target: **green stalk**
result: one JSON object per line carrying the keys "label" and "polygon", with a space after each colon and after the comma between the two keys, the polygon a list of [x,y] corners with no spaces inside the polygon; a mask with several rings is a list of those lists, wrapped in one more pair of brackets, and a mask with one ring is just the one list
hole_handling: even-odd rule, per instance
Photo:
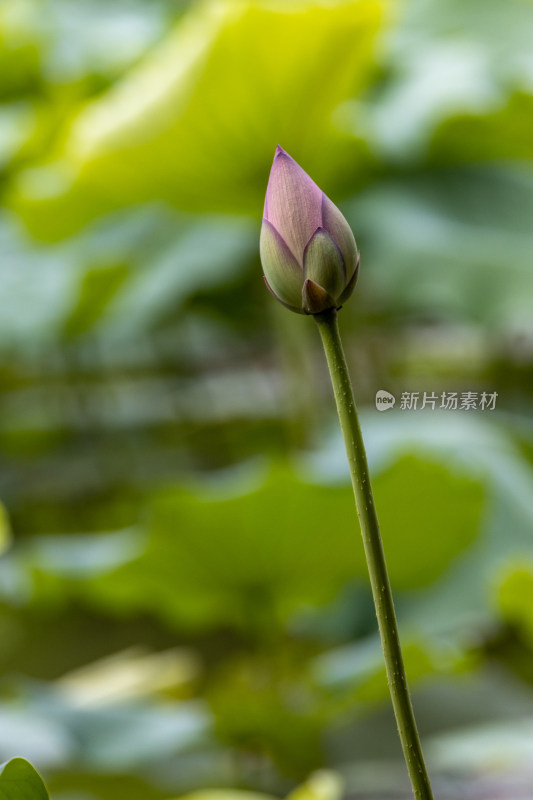
{"label": "green stalk", "polygon": [[385,661],[388,682],[403,752],[416,800],[434,800],[423,756],[407,682],[403,660],[392,594],[372,490],[367,460],[350,378],[338,328],[337,311],[332,309],[315,316],[321,336],[329,369],[350,468],[352,483],[361,530]]}

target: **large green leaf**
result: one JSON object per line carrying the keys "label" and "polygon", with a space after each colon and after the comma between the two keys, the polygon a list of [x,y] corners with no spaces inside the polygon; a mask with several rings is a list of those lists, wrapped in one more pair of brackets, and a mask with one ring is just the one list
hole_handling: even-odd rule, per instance
{"label": "large green leaf", "polygon": [[[92,578],[87,588],[94,600],[116,609],[151,609],[164,617],[193,625],[232,624],[257,632],[278,624],[305,606],[324,603],[336,597],[343,587],[355,579],[368,580],[351,487],[315,485],[301,481],[289,468],[277,468],[254,489],[240,481],[220,492],[205,488],[196,492],[174,487],[158,494],[151,504],[147,550],[141,557],[100,578]],[[410,457],[395,461],[373,479],[392,581],[400,589],[424,586],[446,570],[452,560],[469,546],[478,534],[484,493],[479,480],[425,458]]]}
{"label": "large green leaf", "polygon": [[[363,423],[370,459],[379,471],[374,483],[393,588],[407,588],[411,579],[418,589],[401,593],[397,598],[399,615],[404,629],[439,648],[444,640],[448,645],[470,648],[477,631],[494,625],[497,617],[494,590],[501,580],[502,569],[510,563],[533,558],[532,528],[533,524],[533,471],[505,426],[494,417],[454,412],[413,412],[396,411],[385,414],[364,414]],[[419,543],[401,555],[403,540],[413,542],[410,531],[398,536],[391,509],[379,495],[381,477],[392,486],[395,464],[410,460],[415,455],[415,472],[427,463],[435,481],[434,489],[422,501],[431,503],[424,532],[419,519],[415,526]],[[345,468],[345,456],[341,441],[334,441],[329,450],[321,453],[321,459],[329,475],[337,478]],[[450,491],[455,479],[462,475],[472,483],[470,498],[462,515],[457,514],[462,490],[459,484]],[[415,493],[419,487],[417,481],[398,502],[404,509],[403,524],[408,526],[409,504],[413,502],[415,519],[417,515]],[[475,516],[478,509],[480,534],[473,541],[472,532],[462,524]],[[438,578],[433,569],[442,557],[448,565]],[[423,586],[425,568],[433,575],[433,582]],[[438,478],[438,464],[445,466],[448,474],[442,473],[442,482]],[[446,519],[451,523],[455,515],[457,524],[445,531]],[[466,548],[461,551],[459,542],[464,535]],[[408,466],[403,471],[407,480],[412,474]],[[439,525],[444,508],[443,529]],[[451,554],[455,545],[457,556]],[[450,535],[455,544],[446,540]]]}
{"label": "large green leaf", "polygon": [[397,461],[392,467],[378,476],[373,484],[391,579],[396,588],[411,589],[431,584],[443,573],[457,555],[468,548],[479,535],[485,493],[480,480],[466,476],[462,471],[455,472],[447,466],[414,456],[405,456]]}
{"label": "large green leaf", "polygon": [[[362,571],[363,558],[351,493],[347,488],[334,488],[304,484],[287,468],[274,469],[267,480],[253,487],[239,480],[221,491],[172,488],[158,494],[151,504],[148,547],[144,556],[91,584],[94,597],[117,608],[150,608],[166,617],[195,625],[231,623],[258,631],[276,624],[301,603],[315,603],[332,598],[341,586]],[[334,547],[331,537],[334,530]]]}
{"label": "large green leaf", "polygon": [[357,173],[361,145],[335,130],[331,115],[342,101],[358,93],[367,81],[372,64],[372,43],[380,21],[382,0],[341,0],[319,5],[309,2],[280,3],[214,1],[195,4],[163,43],[143,62],[100,99],[85,107],[74,119],[54,162],[21,175],[14,203],[36,234],[45,238],[59,236],[108,209],[150,200],[165,200],[184,210],[236,211],[260,216],[268,171],[276,144],[280,141],[326,187]]}
{"label": "large green leaf", "polygon": [[14,758],[1,767],[0,776],[0,800],[48,800],[49,796],[43,781],[32,765],[27,761],[21,758]]}

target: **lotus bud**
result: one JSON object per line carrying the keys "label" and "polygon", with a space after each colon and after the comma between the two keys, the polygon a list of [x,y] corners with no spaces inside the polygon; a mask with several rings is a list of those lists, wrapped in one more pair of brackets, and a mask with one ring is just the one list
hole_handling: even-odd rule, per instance
{"label": "lotus bud", "polygon": [[266,194],[260,241],[260,253],[266,285],[270,291],[283,305],[298,313],[314,315],[333,308],[339,309],[352,293],[358,276],[359,255],[353,234],[346,220],[339,210],[305,172],[282,148],[278,145],[271,170]]}

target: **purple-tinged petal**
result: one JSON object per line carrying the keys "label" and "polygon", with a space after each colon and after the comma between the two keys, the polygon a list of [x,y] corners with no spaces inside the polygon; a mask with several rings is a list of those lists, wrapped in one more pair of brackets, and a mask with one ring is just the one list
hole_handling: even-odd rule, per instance
{"label": "purple-tinged petal", "polygon": [[275,299],[287,308],[292,311],[301,314],[305,313],[302,308],[298,308],[290,305],[284,302],[273,290],[268,282],[267,278],[263,274],[263,279],[268,290],[272,295]]}
{"label": "purple-tinged petal", "polygon": [[303,271],[281,236],[275,228],[268,220],[264,219],[262,224],[260,240],[260,255],[264,273],[275,295],[288,305],[299,308],[301,304],[301,292],[303,281]]}
{"label": "purple-tinged petal", "polygon": [[348,223],[342,214],[332,201],[323,193],[322,200],[322,226],[328,232],[339,248],[343,256],[346,272],[346,281],[349,282],[354,273],[356,267],[357,249],[355,240],[351,229]]}
{"label": "purple-tinged petal", "polygon": [[322,192],[303,169],[278,145],[271,171],[265,199],[265,217],[279,233],[300,264],[303,264],[303,251],[313,232],[322,223]]}
{"label": "purple-tinged petal", "polygon": [[304,278],[312,280],[328,292],[334,298],[339,297],[346,285],[344,264],[341,252],[327,231],[318,227],[304,249]]}
{"label": "purple-tinged petal", "polygon": [[310,279],[306,279],[304,283],[302,291],[302,305],[305,313],[313,315],[337,306],[334,300],[325,289]]}
{"label": "purple-tinged petal", "polygon": [[351,278],[346,287],[340,296],[338,300],[338,306],[341,306],[351,295],[355,287],[359,275],[360,255],[358,251],[356,263],[356,267],[354,273]]}

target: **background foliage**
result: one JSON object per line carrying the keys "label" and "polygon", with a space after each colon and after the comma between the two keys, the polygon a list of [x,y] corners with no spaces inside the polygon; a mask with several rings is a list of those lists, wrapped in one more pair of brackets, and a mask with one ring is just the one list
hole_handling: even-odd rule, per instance
{"label": "background foliage", "polygon": [[[262,286],[257,243],[264,192],[275,145],[281,143],[341,207],[355,230],[363,258],[358,292],[342,312],[341,323],[361,409],[416,708],[439,798],[506,798],[531,798],[533,709],[533,470],[531,297],[533,290],[533,14],[530,0],[396,0],[271,1],[85,0],[0,0],[0,279],[3,287],[0,320],[0,541],[5,552],[0,562],[0,761],[21,755],[36,764],[56,800],[162,799],[194,791],[196,800],[227,800],[224,788],[311,800],[337,800],[343,788],[354,798],[409,796],[391,714],[360,542],[323,359],[312,322],[277,308]],[[495,411],[400,410],[403,392],[498,392]],[[386,415],[372,409],[377,389],[392,391],[399,401]],[[7,768],[35,781],[21,760]]]}

